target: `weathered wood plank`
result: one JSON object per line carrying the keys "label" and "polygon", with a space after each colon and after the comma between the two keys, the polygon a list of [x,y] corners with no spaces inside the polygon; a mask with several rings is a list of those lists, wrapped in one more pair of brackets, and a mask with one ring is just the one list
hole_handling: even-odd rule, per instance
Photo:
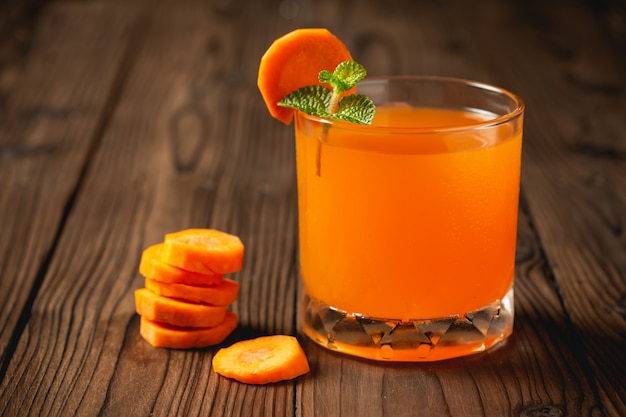
{"label": "weathered wood plank", "polygon": [[[234,9],[197,2],[161,2],[147,12],[147,27],[133,58],[125,87],[87,172],[34,305],[28,328],[21,339],[7,373],[8,384],[0,397],[6,409],[17,413],[89,415],[95,412],[110,415],[189,415],[209,408],[214,415],[221,415],[225,409],[258,415],[293,415],[293,383],[264,388],[242,386],[219,378],[210,369],[211,351],[169,351],[150,348],[139,336],[137,318],[134,312],[133,289],[143,285],[136,271],[141,249],[160,240],[166,232],[192,226],[209,226],[239,234],[247,245],[246,263],[252,265],[237,278],[245,282],[239,302],[232,308],[239,316],[241,327],[233,337],[262,333],[294,333],[295,319],[295,232],[294,157],[291,143],[273,119],[248,117],[265,111],[253,83],[242,84],[237,68],[242,40],[234,35],[248,24]],[[141,398],[137,394],[137,375],[141,375]],[[246,14],[245,19],[254,20],[254,14]]]}
{"label": "weathered wood plank", "polygon": [[[4,235],[0,242],[0,269],[2,273],[0,285],[0,358],[4,363],[12,335],[23,327],[29,308],[51,256],[56,240],[81,177],[84,166],[96,144],[111,97],[110,92],[126,47],[127,31],[132,20],[132,7],[117,11],[105,4],[55,4],[47,7],[39,20],[27,55],[23,62],[12,65],[23,69],[20,74],[12,79],[5,92],[0,120],[0,182],[4,190],[0,194],[0,229]],[[97,24],[99,19],[107,19],[108,25]]]}
{"label": "weathered wood plank", "polygon": [[[506,86],[528,100],[529,114],[527,123],[524,186],[533,218],[541,218],[539,252],[547,245],[546,271],[529,271],[518,279],[518,322],[512,355],[519,358],[505,357],[511,374],[502,369],[490,375],[480,366],[469,369],[470,379],[465,380],[454,372],[436,373],[442,386],[457,387],[442,394],[431,387],[423,393],[425,398],[445,398],[446,404],[431,410],[434,415],[516,415],[545,407],[565,415],[603,414],[618,415],[624,408],[623,384],[612,387],[609,381],[623,381],[624,331],[604,329],[616,337],[605,345],[580,331],[582,321],[597,321],[621,330],[625,324],[619,313],[620,294],[625,283],[620,261],[624,246],[620,228],[588,228],[590,224],[600,223],[593,216],[609,217],[609,224],[622,225],[624,201],[623,153],[624,139],[617,134],[623,125],[623,83],[616,75],[623,72],[623,61],[614,60],[610,49],[591,51],[594,46],[602,42],[602,30],[582,6],[562,2],[546,7],[544,3],[518,5],[492,1],[477,9],[473,4],[422,4],[413,8],[406,2],[399,2],[355,6],[346,25],[350,30],[344,37],[358,59],[374,74],[395,71],[399,73],[433,73],[474,78]],[[603,163],[602,171],[609,179],[603,188],[596,187],[588,202],[605,200],[601,210],[588,209],[590,216],[571,212],[571,199],[586,194],[579,189],[559,199],[555,189],[561,188],[564,176],[576,177],[578,169],[588,169],[589,165],[577,165],[570,148],[538,131],[554,122],[579,117],[581,111],[606,123],[598,129],[611,131],[609,135],[594,136],[592,149],[607,149],[603,142],[609,141],[610,164]],[[345,361],[338,361],[332,365],[324,362],[321,381],[306,382],[301,393],[303,398],[318,398],[327,392],[312,394],[306,391],[332,382],[328,369],[342,369],[339,374],[348,391],[328,396],[328,409],[303,403],[304,415],[323,415],[330,409],[341,409],[343,415],[357,415],[385,407],[368,396],[360,407],[345,398],[360,398],[357,386],[363,376],[346,372]],[[558,246],[542,241],[547,238],[555,243],[580,242],[570,255],[579,256],[587,252],[586,243],[594,239],[603,253],[610,247],[610,260],[619,264],[603,269],[600,253],[593,260],[586,256],[578,261],[586,264],[574,282],[569,271],[553,284],[555,260],[565,255]],[[609,314],[583,303],[595,297],[610,301],[607,308],[614,312]],[[523,388],[535,384],[538,378],[545,382],[545,393],[524,393]],[[577,70],[583,71],[594,92],[576,86]],[[522,375],[529,378],[518,387],[521,392],[507,390]],[[550,133],[566,139],[571,134],[570,129]],[[576,289],[583,281],[594,296]],[[548,235],[556,222],[567,228]],[[498,381],[503,381],[500,392],[488,386]],[[563,107],[568,104],[573,114],[563,116]],[[590,100],[590,106],[580,106],[581,96]],[[577,318],[569,303],[577,304],[580,309]],[[549,155],[551,165],[542,165],[543,155]],[[600,73],[593,70],[600,61],[605,67]],[[538,286],[523,288],[528,279]],[[336,359],[320,351],[323,360]],[[601,90],[609,94],[603,98],[596,96]],[[540,318],[546,327],[535,328]],[[556,169],[553,163],[559,161],[563,169]],[[369,385],[383,385],[375,378]],[[545,207],[544,200],[551,201],[552,207]],[[535,112],[539,107],[543,112],[538,118]],[[552,356],[560,349],[563,357]],[[414,43],[402,42],[401,39],[413,39]],[[603,286],[612,288],[608,295]]]}
{"label": "weathered wood plank", "polygon": [[24,66],[24,60],[29,50],[32,40],[39,11],[42,5],[40,0],[27,0],[18,2],[6,2],[0,3],[0,123],[3,123],[2,118],[7,116],[8,98],[14,85],[20,77]]}
{"label": "weathered wood plank", "polygon": [[[623,313],[626,290],[626,241],[623,230],[626,218],[626,141],[623,133],[626,128],[626,91],[624,54],[616,51],[601,25],[590,18],[589,10],[556,2],[548,7],[542,2],[524,4],[518,11],[524,18],[516,30],[528,32],[527,42],[515,42],[516,53],[510,55],[509,64],[524,74],[499,75],[526,97],[528,113],[523,175],[523,187],[532,217],[544,250],[550,262],[550,271],[576,338],[572,340],[587,356],[605,412],[610,415],[621,415],[626,408],[626,321]],[[515,41],[504,33],[498,40],[501,49]],[[486,33],[480,38],[485,42],[491,37]],[[535,57],[532,61],[526,58],[530,53]]]}
{"label": "weathered wood plank", "polygon": [[[581,3],[486,1],[479,7],[467,2],[419,2],[396,0],[386,2],[198,1],[163,2],[54,3],[45,9],[31,67],[13,90],[10,123],[0,125],[2,150],[26,136],[29,146],[39,145],[42,154],[0,163],[0,180],[12,188],[0,197],[0,225],[14,240],[24,232],[44,231],[41,241],[31,238],[15,248],[0,240],[2,271],[13,271],[14,280],[33,279],[44,263],[30,316],[0,387],[0,413],[10,415],[342,415],[383,415],[508,416],[566,415],[617,416],[624,410],[623,298],[625,269],[623,232],[625,197],[623,55],[615,54],[594,17]],[[432,73],[482,79],[517,91],[528,103],[516,290],[517,316],[515,333],[506,345],[485,355],[439,363],[412,365],[383,365],[336,355],[303,340],[313,371],[297,381],[258,387],[241,384],[216,376],[211,369],[212,349],[177,351],[151,348],[140,337],[131,293],[143,283],[136,270],[140,251],[170,231],[192,226],[220,228],[241,235],[247,249],[244,270],[233,277],[243,283],[240,298],[233,306],[241,325],[226,343],[262,333],[296,333],[298,308],[294,155],[291,129],[269,118],[254,85],[259,57],[274,38],[299,26],[326,26],[347,42],[355,57],[373,73]],[[56,84],[62,62],[55,59],[72,54],[58,46],[76,30],[90,34],[77,42],[84,52],[76,56],[65,76],[76,81]],[[28,298],[29,282],[9,292],[2,278],[0,293],[13,303],[0,311],[10,322],[17,294]],[[33,105],[62,110],[37,120]],[[92,87],[76,68],[90,68],[98,81]],[[124,14],[127,6],[149,5],[144,15]],[[57,205],[47,214],[42,207],[50,201]],[[101,122],[88,125],[87,115]],[[65,205],[68,215],[59,227]],[[78,142],[81,135],[95,142]],[[604,310],[586,303],[603,303]]]}

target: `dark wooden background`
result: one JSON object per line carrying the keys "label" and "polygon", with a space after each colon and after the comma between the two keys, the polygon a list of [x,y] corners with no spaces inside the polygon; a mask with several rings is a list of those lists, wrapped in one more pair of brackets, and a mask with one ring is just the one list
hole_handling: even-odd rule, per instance
{"label": "dark wooden background", "polygon": [[[0,416],[134,416],[197,415],[218,416],[625,416],[626,408],[626,2],[617,0],[432,0],[337,0],[41,1],[0,1]],[[140,338],[132,291],[144,284],[137,271],[141,250],[168,232],[188,227],[213,227],[240,235],[247,248],[244,270],[232,277],[243,285],[239,300],[232,306],[241,324],[226,343],[262,334],[298,334],[299,295],[293,131],[268,116],[255,85],[259,59],[272,40],[296,27],[325,26],[341,38],[370,74],[433,74],[457,76],[496,84],[520,94],[527,104],[517,260],[515,333],[506,345],[487,354],[444,362],[410,365],[378,364],[336,355],[300,338],[311,362],[312,372],[298,380],[265,386],[247,386],[217,376],[210,368],[214,349],[179,351],[152,348]]]}

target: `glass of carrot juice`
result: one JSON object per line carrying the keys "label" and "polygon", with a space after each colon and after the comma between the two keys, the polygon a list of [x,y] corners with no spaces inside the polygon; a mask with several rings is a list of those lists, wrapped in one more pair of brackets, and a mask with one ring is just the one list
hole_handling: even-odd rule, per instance
{"label": "glass of carrot juice", "polygon": [[485,350],[506,339],[512,333],[514,312],[513,291],[524,104],[519,97],[503,89],[476,82],[449,77],[404,77],[367,78],[358,84],[358,93],[368,95],[376,105],[376,114],[371,126],[332,121],[296,112],[295,121],[298,195],[300,268],[304,287],[304,333],[315,342],[330,349],[365,358],[387,361],[432,361],[467,355]]}

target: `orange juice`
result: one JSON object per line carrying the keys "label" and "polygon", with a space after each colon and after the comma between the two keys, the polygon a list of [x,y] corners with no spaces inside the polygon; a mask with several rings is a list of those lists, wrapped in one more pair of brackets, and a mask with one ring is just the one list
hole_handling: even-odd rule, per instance
{"label": "orange juice", "polygon": [[[310,296],[340,309],[369,316],[402,319],[445,317],[477,309],[503,296],[513,282],[520,167],[521,133],[510,137],[511,130],[506,126],[459,140],[452,131],[447,135],[424,133],[397,135],[369,133],[365,130],[329,130],[327,140],[320,147],[320,173],[316,173],[317,138],[308,136],[300,125],[296,134],[298,169],[301,272],[305,286]],[[458,111],[390,107],[378,109],[373,126],[392,122],[394,126],[430,127],[434,124],[443,128],[479,123],[485,119],[484,115]]]}
{"label": "orange juice", "polygon": [[300,266],[305,292],[303,332],[315,342],[330,349],[375,360],[408,361],[439,360],[484,351],[506,339],[513,330],[513,285],[522,139],[523,102],[507,91],[471,81],[434,77],[394,77],[366,82],[366,91],[378,106],[372,125],[364,126],[296,114],[296,145],[300,246]]}
{"label": "orange juice", "polygon": [[409,78],[375,82],[371,85],[377,109],[372,125],[364,126],[296,114],[296,138],[301,274],[305,288],[304,332],[318,344],[350,354],[380,360],[409,361],[436,360],[482,351],[509,337],[513,323],[513,287],[521,155],[523,104],[515,96],[500,89],[461,80],[433,78]]}

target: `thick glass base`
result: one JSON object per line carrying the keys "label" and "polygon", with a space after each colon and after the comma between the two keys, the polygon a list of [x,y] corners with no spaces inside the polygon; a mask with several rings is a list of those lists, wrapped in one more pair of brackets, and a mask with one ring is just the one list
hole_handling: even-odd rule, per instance
{"label": "thick glass base", "polygon": [[392,319],[378,319],[339,310],[309,297],[305,292],[304,298],[304,333],[316,343],[329,349],[355,356],[382,361],[409,362],[434,361],[473,354],[487,350],[508,337],[512,333],[514,314],[514,291],[512,286],[504,297],[483,308],[466,313],[462,316],[454,316],[432,319],[418,319],[405,321]]}

